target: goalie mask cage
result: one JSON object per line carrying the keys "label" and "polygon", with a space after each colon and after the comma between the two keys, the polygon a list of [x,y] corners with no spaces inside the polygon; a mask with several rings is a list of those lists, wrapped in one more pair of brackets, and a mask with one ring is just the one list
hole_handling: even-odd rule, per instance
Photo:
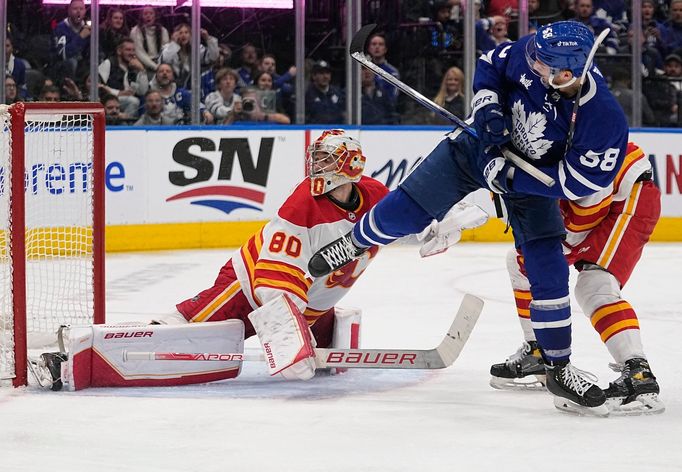
{"label": "goalie mask cage", "polygon": [[0,385],[27,386],[28,349],[55,342],[57,329],[63,324],[104,323],[104,111],[99,103],[69,103],[18,103],[10,106],[0,105],[0,125],[2,129],[0,146]]}

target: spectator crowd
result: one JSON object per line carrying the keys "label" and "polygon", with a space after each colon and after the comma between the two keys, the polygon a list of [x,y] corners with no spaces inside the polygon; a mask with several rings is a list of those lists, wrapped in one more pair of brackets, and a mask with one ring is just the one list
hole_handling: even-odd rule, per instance
{"label": "spectator crowd", "polygon": [[[97,87],[109,125],[177,125],[191,122],[191,88],[192,32],[189,23],[164,16],[163,9],[149,6],[127,10],[116,6],[104,7],[100,26]],[[642,90],[632,91],[630,71],[633,38],[630,3],[623,0],[528,0],[529,31],[553,21],[569,19],[583,23],[597,34],[609,27],[610,32],[598,53],[598,63],[626,113],[630,115],[633,94],[641,95],[643,124],[653,126],[682,126],[680,103],[682,95],[682,0],[641,0]],[[399,26],[387,25],[368,40],[367,52],[372,61],[386,72],[414,86],[455,115],[464,118],[463,7],[462,0],[401,1]],[[292,64],[278,64],[276,52],[264,50],[253,44],[229,44],[219,41],[220,31],[200,30],[199,58],[201,63],[200,92],[200,115],[203,124],[264,123],[291,124],[296,102],[294,80],[299,72]],[[19,101],[76,101],[90,99],[90,38],[93,27],[83,0],[71,0],[61,20],[52,23],[48,61],[35,61],[22,44],[17,47],[15,36],[9,30],[5,46],[6,60],[5,97],[7,105]],[[317,124],[345,123],[346,117],[346,97],[342,64],[329,50],[318,48],[306,66],[307,78],[305,96],[306,123]],[[371,125],[412,124],[442,125],[448,122],[403,98],[393,86],[363,68],[361,75],[362,123]],[[476,0],[476,49],[479,54],[518,37],[518,0]],[[371,16],[371,5],[387,2],[370,2],[366,15]]]}

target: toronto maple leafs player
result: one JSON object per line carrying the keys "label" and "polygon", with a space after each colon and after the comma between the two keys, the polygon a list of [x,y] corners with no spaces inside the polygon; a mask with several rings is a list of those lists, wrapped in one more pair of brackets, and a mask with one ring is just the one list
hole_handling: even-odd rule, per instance
{"label": "toronto maple leafs player", "polygon": [[[458,128],[450,133],[399,186],[382,200],[355,225],[352,232],[319,251],[308,264],[312,275],[333,271],[370,247],[388,244],[405,235],[419,232],[434,219],[440,220],[453,205],[478,188],[487,188],[502,195],[517,246],[523,253],[533,301],[530,305],[531,320],[545,360],[548,390],[553,394],[558,408],[601,415],[608,415],[604,393],[595,383],[594,377],[572,366],[569,360],[571,352],[571,330],[567,264],[562,254],[562,242],[565,232],[556,198],[572,200],[601,191],[610,186],[624,160],[628,130],[626,119],[597,68],[586,64],[595,40],[589,29],[577,22],[565,21],[544,26],[535,33],[516,42],[503,44],[479,58],[474,78],[473,121],[478,139]],[[549,188],[506,160],[500,150],[505,145],[555,179],[557,183]],[[570,143],[569,133],[574,102],[580,90],[578,79],[586,66],[590,68],[581,93],[574,134]]]}

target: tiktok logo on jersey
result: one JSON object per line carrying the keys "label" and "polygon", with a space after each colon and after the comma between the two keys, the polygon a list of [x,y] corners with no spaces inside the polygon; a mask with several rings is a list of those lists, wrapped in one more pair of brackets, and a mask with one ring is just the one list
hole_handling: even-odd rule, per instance
{"label": "tiktok logo on jersey", "polygon": [[[261,137],[255,166],[248,138],[221,138],[217,144],[210,138],[192,137],[181,140],[174,146],[172,156],[174,161],[189,169],[178,171],[170,171],[168,175],[171,184],[181,187],[191,186],[191,188],[166,198],[166,202],[190,198],[190,204],[213,208],[227,214],[238,209],[246,209],[262,211],[275,138],[269,137]],[[244,183],[231,180],[236,156]],[[215,155],[215,150],[219,151],[220,159],[218,163],[208,157]]]}
{"label": "tiktok logo on jersey", "polygon": [[550,148],[553,142],[544,138],[544,133],[547,124],[547,120],[544,114],[539,112],[531,112],[526,114],[525,108],[521,100],[517,100],[512,107],[512,120],[513,124],[512,137],[512,141],[515,147],[528,157],[534,159],[540,159]]}

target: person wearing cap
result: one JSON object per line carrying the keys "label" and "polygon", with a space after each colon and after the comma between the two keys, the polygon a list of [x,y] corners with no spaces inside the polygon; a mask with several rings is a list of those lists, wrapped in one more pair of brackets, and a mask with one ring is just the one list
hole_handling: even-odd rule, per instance
{"label": "person wearing cap", "polygon": [[[676,53],[673,53],[666,56],[664,64],[664,76],[673,79],[677,79],[682,80],[682,57]],[[682,87],[679,81],[673,81],[672,83],[678,91],[682,89]]]}
{"label": "person wearing cap", "polygon": [[306,92],[305,102],[306,110],[306,123],[339,124],[345,122],[345,97],[343,92],[338,88],[331,84],[331,69],[329,63],[324,60],[319,60],[312,66],[311,79],[311,83]]}

